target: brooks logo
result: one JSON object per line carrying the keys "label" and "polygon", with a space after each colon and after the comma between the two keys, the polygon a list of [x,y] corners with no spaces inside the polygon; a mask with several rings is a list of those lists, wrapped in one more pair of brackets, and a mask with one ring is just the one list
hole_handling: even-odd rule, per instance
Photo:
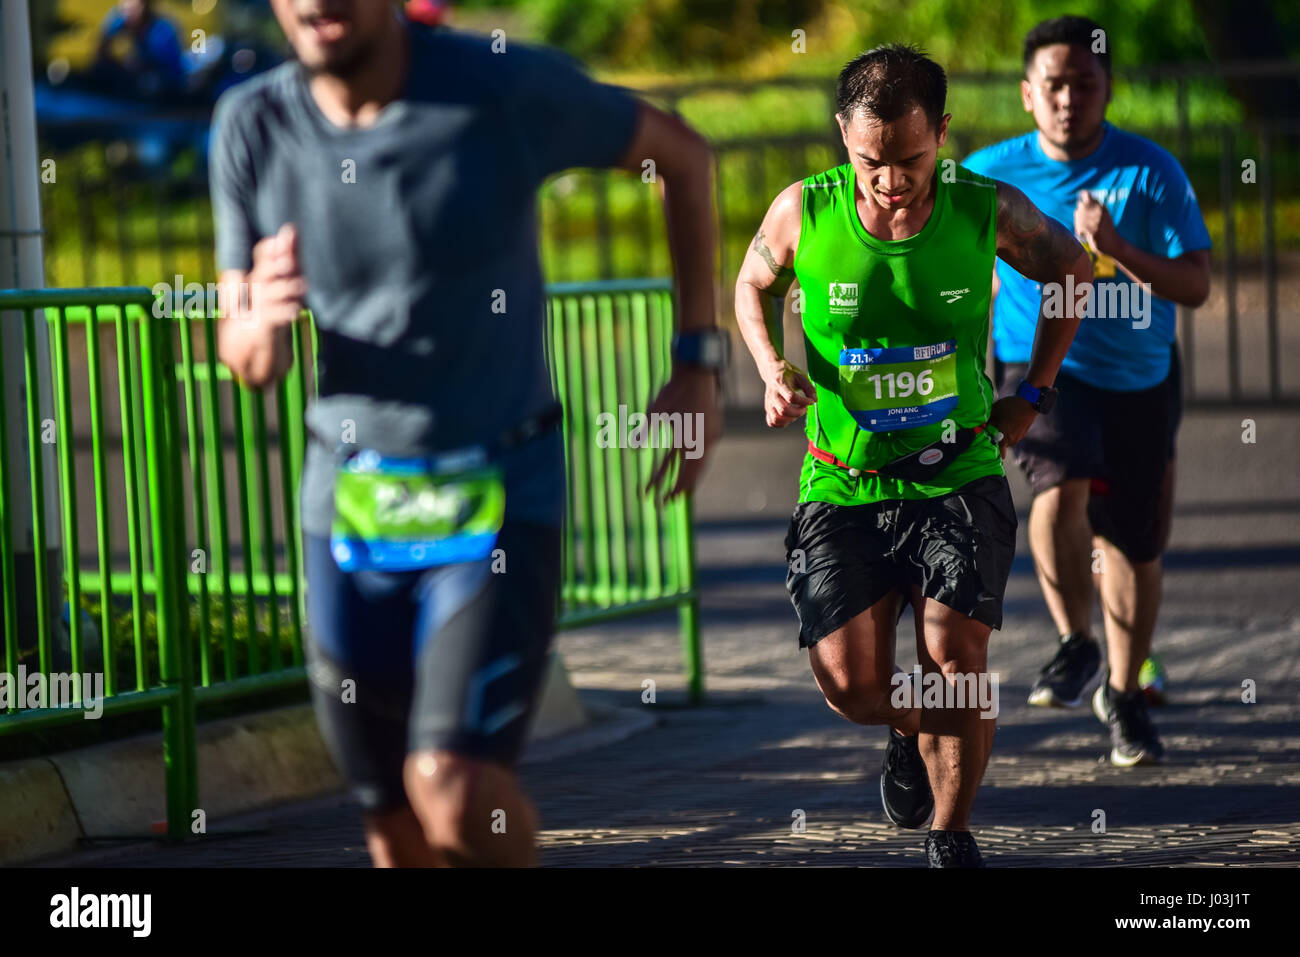
{"label": "brooks logo", "polygon": [[962,289],[942,291],[938,294],[949,304],[958,301],[971,291],[968,287]]}

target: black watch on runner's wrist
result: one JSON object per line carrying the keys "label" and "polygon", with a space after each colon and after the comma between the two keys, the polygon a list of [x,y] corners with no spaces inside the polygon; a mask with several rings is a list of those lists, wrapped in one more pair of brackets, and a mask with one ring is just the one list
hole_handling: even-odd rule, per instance
{"label": "black watch on runner's wrist", "polygon": [[1046,414],[1051,411],[1056,401],[1058,390],[1052,387],[1046,387],[1036,388],[1024,380],[1020,381],[1015,394],[1029,402],[1039,414]]}
{"label": "black watch on runner's wrist", "polygon": [[715,371],[719,371],[726,365],[729,339],[721,330],[715,327],[683,331],[675,336],[672,345],[672,355],[674,360],[681,363]]}

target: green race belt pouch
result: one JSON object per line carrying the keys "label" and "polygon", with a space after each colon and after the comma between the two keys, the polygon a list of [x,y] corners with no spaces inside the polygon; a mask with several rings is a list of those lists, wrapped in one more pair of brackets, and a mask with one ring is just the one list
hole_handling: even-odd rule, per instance
{"label": "green race belt pouch", "polygon": [[504,520],[505,492],[502,468],[490,460],[486,448],[477,447],[457,452],[424,457],[389,457],[372,450],[359,450],[336,466],[331,551],[336,563],[344,571],[370,570],[405,571],[484,559],[493,551]]}
{"label": "green race belt pouch", "polygon": [[956,340],[949,340],[931,345],[860,349],[843,348],[839,360],[840,393],[845,406],[860,428],[874,432],[884,432],[933,424],[941,421],[958,405]]}

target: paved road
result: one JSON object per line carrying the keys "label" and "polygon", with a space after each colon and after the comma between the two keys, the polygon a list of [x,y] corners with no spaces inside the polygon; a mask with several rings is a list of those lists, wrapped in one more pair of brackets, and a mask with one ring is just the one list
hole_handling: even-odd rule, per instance
{"label": "paved road", "polygon": [[[1041,604],[1024,540],[1025,486],[1012,476],[1022,526],[1003,630],[994,634],[990,659],[1002,682],[1002,708],[993,756],[975,809],[974,830],[990,866],[1293,865],[1300,861],[1300,668],[1300,484],[1300,416],[1256,414],[1257,443],[1241,443],[1241,412],[1189,416],[1180,442],[1179,500],[1157,646],[1171,673],[1174,701],[1154,714],[1170,756],[1162,768],[1115,770],[1102,760],[1109,747],[1106,732],[1088,711],[1033,710],[1022,704],[1038,669],[1051,654],[1051,624]],[[795,642],[792,612],[783,589],[782,545],[800,450],[798,433],[763,433],[738,420],[697,500],[709,701],[703,708],[684,708],[678,641],[672,616],[563,634],[558,642],[586,701],[653,711],[658,723],[622,742],[522,770],[543,819],[542,863],[551,866],[782,864],[923,866],[923,834],[893,829],[879,809],[878,778],[884,731],[848,724],[825,708]],[[57,863],[114,866],[367,866],[355,807],[338,795],[213,824],[213,830],[256,827],[261,833],[172,848],[144,845],[81,852]],[[899,636],[898,662],[911,669],[913,637],[906,618]],[[657,681],[657,703],[641,704],[643,679]],[[1257,704],[1241,703],[1244,680],[1256,682]],[[791,821],[802,810],[807,830],[794,834]]]}

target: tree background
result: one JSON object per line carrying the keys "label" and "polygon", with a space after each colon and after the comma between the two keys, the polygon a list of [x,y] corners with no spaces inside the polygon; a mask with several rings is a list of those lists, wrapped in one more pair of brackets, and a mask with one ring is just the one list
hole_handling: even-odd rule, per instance
{"label": "tree background", "polygon": [[[462,0],[457,9],[471,20],[495,10],[521,14],[538,38],[594,64],[617,70],[674,69],[745,76],[824,71],[827,61],[840,62],[877,43],[900,40],[919,44],[953,72],[1019,68],[1024,34],[1037,22],[1066,12],[1091,16],[1109,32],[1114,62],[1119,66],[1257,56],[1277,58],[1300,55],[1300,4],[1287,0],[1089,0],[1070,3],[1048,0],[991,3],[981,0],[698,0]],[[791,30],[806,30],[807,54],[797,62],[790,56]]]}

